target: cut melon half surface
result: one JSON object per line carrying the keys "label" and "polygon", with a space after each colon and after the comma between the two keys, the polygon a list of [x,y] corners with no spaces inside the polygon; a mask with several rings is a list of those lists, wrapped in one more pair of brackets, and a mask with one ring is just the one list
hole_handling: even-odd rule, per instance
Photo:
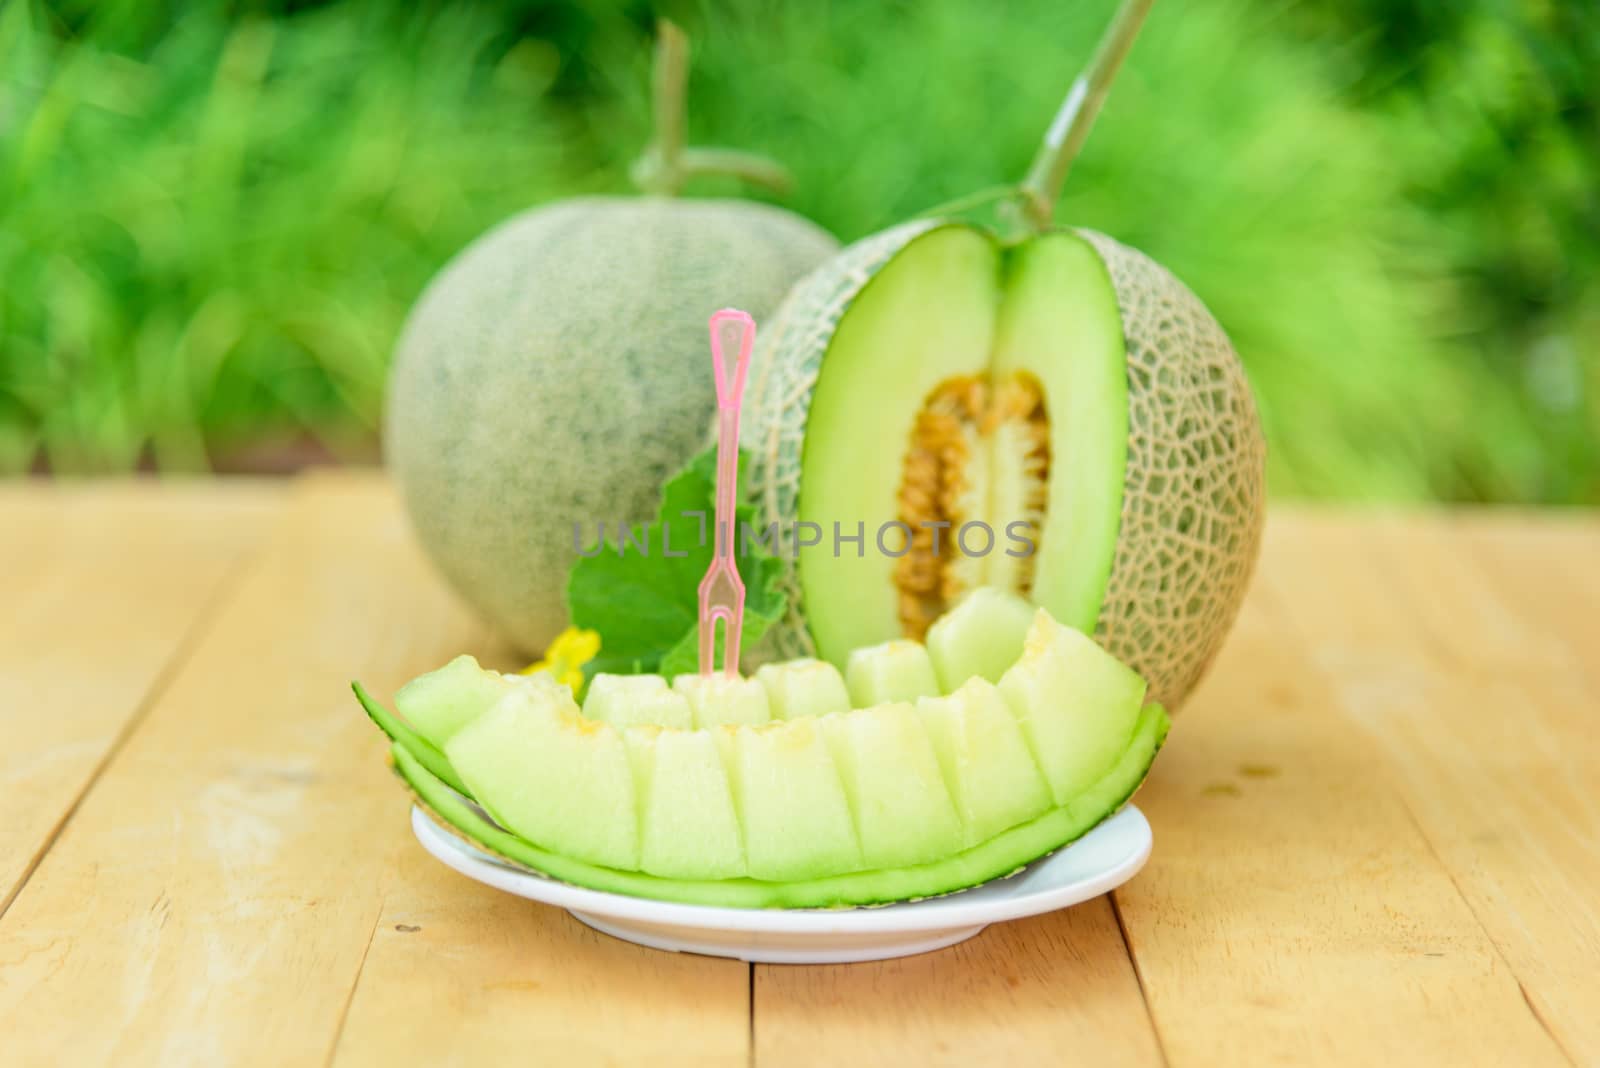
{"label": "cut melon half surface", "polygon": [[[797,520],[823,532],[822,544],[799,549],[796,566],[808,627],[820,655],[843,667],[850,651],[899,635],[917,638],[964,593],[987,584],[1027,595],[1061,622],[1092,632],[1116,551],[1127,447],[1127,372],[1119,306],[1104,264],[1088,243],[1072,232],[1049,233],[1009,249],[971,227],[946,225],[912,239],[860,292],[841,317],[817,379],[807,416]],[[851,536],[864,523],[865,552],[834,535]]]}

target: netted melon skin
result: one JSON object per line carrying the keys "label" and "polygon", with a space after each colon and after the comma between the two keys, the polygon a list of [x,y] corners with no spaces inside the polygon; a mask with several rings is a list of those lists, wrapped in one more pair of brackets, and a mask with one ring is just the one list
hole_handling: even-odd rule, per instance
{"label": "netted melon skin", "polygon": [[[1096,632],[1097,640],[1149,680],[1151,698],[1176,710],[1218,650],[1240,606],[1259,548],[1264,502],[1264,444],[1256,408],[1241,363],[1219,324],[1183,284],[1145,255],[1092,231],[1078,231],[1102,257],[1118,299],[1128,355],[1129,439],[1118,541]],[[851,304],[881,268],[913,240],[948,223],[920,219],[855,243],[801,281],[762,330],[753,360],[745,439],[753,457],[750,479],[762,525],[776,523],[787,538],[797,516],[804,442],[811,397],[833,332]],[[815,655],[792,552],[783,552],[789,612],[749,657],[753,662]]]}
{"label": "netted melon skin", "polygon": [[1240,607],[1258,552],[1264,514],[1265,444],[1256,407],[1243,367],[1223,330],[1196,296],[1169,272],[1145,255],[1097,232],[1079,230],[1104,260],[1119,302],[1127,354],[1129,438],[1118,542],[1095,636],[1112,653],[1146,677],[1153,699],[1175,709],[1198,681],[1220,647]]}
{"label": "netted melon skin", "polygon": [[713,310],[732,303],[761,318],[776,306],[795,281],[838,249],[833,237],[795,214],[759,202],[598,197],[563,201],[516,216],[469,246],[433,280],[414,308],[397,345],[386,414],[385,451],[421,544],[455,589],[525,653],[540,650],[566,625],[565,584],[576,557],[574,527],[591,543],[598,522],[614,537],[619,524],[653,517],[663,482],[700,448],[716,404],[706,323]]}

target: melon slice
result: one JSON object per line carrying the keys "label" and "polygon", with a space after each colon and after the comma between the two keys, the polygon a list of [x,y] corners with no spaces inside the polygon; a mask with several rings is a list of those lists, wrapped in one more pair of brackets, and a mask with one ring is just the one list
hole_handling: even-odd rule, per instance
{"label": "melon slice", "polygon": [[637,724],[649,724],[690,729],[694,724],[693,712],[686,697],[668,686],[665,679],[656,675],[621,675],[598,673],[590,682],[582,708],[585,717],[607,722],[619,727]]}
{"label": "melon slice", "polygon": [[1032,818],[1051,807],[1051,795],[1025,739],[998,689],[983,679],[975,677],[949,696],[919,699],[916,708],[932,741],[963,828],[964,843],[971,846]]}
{"label": "melon slice", "polygon": [[372,721],[397,745],[407,750],[433,775],[461,794],[469,794],[468,789],[450,764],[445,754],[376,701],[359,682],[352,682],[352,688],[358,700]]}
{"label": "melon slice", "polygon": [[1010,874],[1035,859],[1081,837],[1126,802],[1141,784],[1165,737],[1170,721],[1161,706],[1146,706],[1127,750],[1109,774],[1071,802],[963,852],[921,865],[856,872],[812,880],[768,882],[743,877],[711,880],[673,879],[594,865],[540,847],[487,820],[478,809],[433,775],[408,750],[397,744],[392,749],[394,768],[436,820],[479,847],[548,876],[595,889],[683,903],[750,908],[804,908],[866,905],[937,896]]}
{"label": "melon slice", "polygon": [[848,711],[852,705],[844,679],[831,663],[810,658],[763,665],[757,671],[755,678],[766,690],[772,719],[785,720]]}
{"label": "melon slice", "polygon": [[1014,664],[1022,653],[1025,638],[1038,609],[1020,595],[991,586],[974,589],[953,609],[929,628],[925,642],[943,693],[954,692],[971,677],[979,677],[998,684],[1003,673]]}
{"label": "melon slice", "polygon": [[846,677],[849,694],[857,708],[888,702],[913,701],[920,697],[936,695],[940,692],[936,675],[927,650],[918,642],[903,639],[855,650],[848,658]]}
{"label": "melon slice", "polygon": [[768,722],[772,718],[765,690],[757,680],[717,673],[709,676],[681,674],[673,680],[672,688],[686,699],[692,713],[694,727],[701,728],[728,725],[754,725]]}
{"label": "melon slice", "polygon": [[537,845],[593,864],[632,869],[639,866],[638,824],[633,775],[621,735],[612,725],[583,718],[566,687],[517,687],[448,741],[444,752],[477,801],[503,826]]}
{"label": "melon slice", "polygon": [[722,755],[710,731],[664,730],[651,725],[629,727],[624,733],[639,803],[641,871],[664,877],[723,878],[746,874],[747,866],[744,857],[741,830]]}
{"label": "melon slice", "polygon": [[843,784],[815,719],[801,719],[732,732],[733,774],[749,875],[758,879],[778,881],[805,879],[862,868],[862,857]]}
{"label": "melon slice", "polygon": [[[971,874],[1027,848],[1046,851],[1076,833],[1099,784],[1139,748],[1138,725],[1153,716],[1164,733],[1165,713],[1139,711],[1143,683],[1091,641],[1039,610],[1022,653],[996,685],[975,674],[950,694],[773,721],[686,728],[639,722],[623,727],[581,714],[566,686],[513,680],[499,700],[452,735],[442,751],[386,713],[373,716],[394,738],[412,784],[453,783],[532,853],[565,858],[548,872],[578,871],[595,886],[597,869],[701,886],[743,880],[763,885],[804,884],[802,896],[878,900],[893,887],[925,886],[938,872]],[[698,715],[727,716],[753,693],[761,715],[767,712],[766,687],[753,679],[678,679],[702,700]],[[665,684],[657,679],[602,688],[601,702],[635,690],[658,708]],[[921,647],[905,642],[915,652],[917,690],[931,686],[932,668]],[[882,690],[905,684],[891,669],[862,675]],[[465,689],[481,685],[481,668],[453,670]],[[847,877],[889,871],[909,873],[886,881]],[[981,598],[963,612],[976,621],[989,611]],[[601,708],[608,717],[641,718],[638,710]],[[898,664],[905,652],[860,661]],[[805,678],[809,667],[767,676]],[[946,869],[937,866],[968,854],[975,858]]]}
{"label": "melon slice", "polygon": [[1028,632],[1023,656],[1000,678],[999,690],[1014,713],[1049,784],[1056,803],[1061,805],[1095,781],[1115,760],[1126,746],[1145,696],[1146,683],[1136,672],[1117,661],[1089,638],[1071,628],[1057,625],[1041,608]]}
{"label": "melon slice", "polygon": [[456,732],[486,711],[514,687],[521,685],[539,685],[535,677],[513,677],[482,668],[474,657],[462,654],[440,668],[417,677],[403,686],[394,696],[396,710],[420,735],[436,747],[442,748]]}
{"label": "melon slice", "polygon": [[845,789],[866,868],[898,867],[928,862],[958,852],[967,843],[933,746],[912,705],[900,702],[883,704],[842,715],[829,715],[816,721],[827,740]]}

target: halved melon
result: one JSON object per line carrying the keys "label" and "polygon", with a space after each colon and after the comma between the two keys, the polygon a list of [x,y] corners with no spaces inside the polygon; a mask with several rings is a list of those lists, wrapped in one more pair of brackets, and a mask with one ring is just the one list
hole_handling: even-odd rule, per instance
{"label": "halved melon", "polygon": [[1055,229],[1012,243],[963,223],[923,219],[862,240],[807,276],[763,328],[752,360],[745,430],[761,529],[776,527],[784,548],[790,616],[770,633],[764,652],[775,657],[818,656],[844,667],[851,651],[899,637],[917,638],[968,590],[987,585],[1023,594],[1065,624],[1091,634],[1150,680],[1157,700],[1179,702],[1215,652],[1239,605],[1260,538],[1264,453],[1258,417],[1241,367],[1224,333],[1197,299],[1158,264],[1098,233]]}
{"label": "halved melon", "polygon": [[[1119,803],[1135,785],[1165,730],[1165,713],[1154,705],[1140,713],[1143,686],[1117,685],[1124,670],[1094,644],[1039,610],[1030,626],[1025,651],[996,685],[976,676],[950,694],[770,722],[685,729],[638,723],[622,729],[581,713],[566,687],[512,684],[494,705],[457,729],[443,745],[447,764],[494,823],[528,847],[513,856],[562,858],[538,866],[552,874],[602,886],[633,885],[619,873],[647,876],[663,896],[720,899],[715,887],[738,881],[737,897],[789,902],[882,901],[908,885],[930,894],[959,888],[972,873],[999,874],[1065,842],[1111,811],[1105,808],[1089,820],[1086,806],[1103,795]],[[401,771],[430,805],[493,849],[506,844],[454,810],[436,771],[401,732],[396,744]],[[805,887],[799,891],[755,891],[753,887]],[[992,611],[979,601],[967,614]]]}

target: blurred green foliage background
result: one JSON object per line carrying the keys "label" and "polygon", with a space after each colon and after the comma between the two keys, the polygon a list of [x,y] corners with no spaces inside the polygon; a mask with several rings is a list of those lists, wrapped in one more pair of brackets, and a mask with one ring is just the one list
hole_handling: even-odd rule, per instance
{"label": "blurred green foliage background", "polygon": [[[1109,17],[1112,0],[912,0],[618,4],[589,0],[521,4],[0,2],[0,473],[289,467],[311,456],[373,459],[387,355],[408,307],[432,273],[471,238],[516,210],[571,193],[627,190],[627,168],[648,137],[648,45],[657,12],[679,19],[694,39],[690,139],[763,151],[790,164],[799,182],[789,204],[849,241],[970,191],[1019,179],[1062,94]],[[1320,498],[1600,502],[1600,7],[1588,0],[1168,0],[1157,4],[1066,190],[1057,218],[1107,231],[1163,261],[1206,300],[1233,336],[1252,374],[1269,429],[1273,492]],[[693,192],[720,196],[736,189],[710,182]]]}

